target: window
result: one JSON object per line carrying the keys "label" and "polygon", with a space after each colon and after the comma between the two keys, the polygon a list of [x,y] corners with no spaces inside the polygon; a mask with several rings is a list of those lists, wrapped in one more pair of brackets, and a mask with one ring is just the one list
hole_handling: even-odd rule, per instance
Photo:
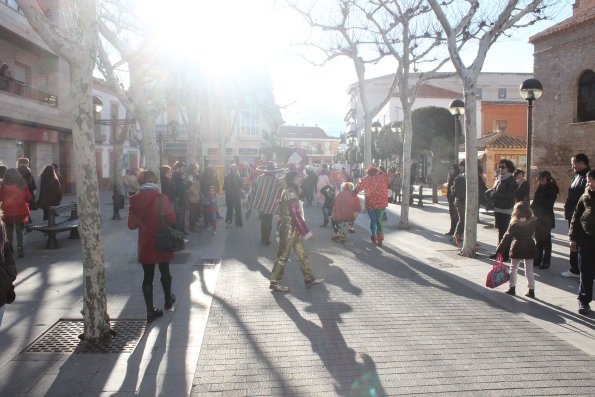
{"label": "window", "polygon": [[260,113],[255,110],[240,110],[239,131],[239,135],[246,137],[257,137],[261,136],[260,119]]}
{"label": "window", "polygon": [[578,98],[577,121],[582,122],[591,121],[595,120],[595,72],[588,70],[583,73],[579,79]]}
{"label": "window", "polygon": [[507,93],[506,88],[499,88],[498,91],[498,98],[501,99],[506,99],[507,97]]}
{"label": "window", "polygon": [[499,131],[506,132],[507,130],[507,120],[495,120],[493,126],[493,130],[495,131]]}

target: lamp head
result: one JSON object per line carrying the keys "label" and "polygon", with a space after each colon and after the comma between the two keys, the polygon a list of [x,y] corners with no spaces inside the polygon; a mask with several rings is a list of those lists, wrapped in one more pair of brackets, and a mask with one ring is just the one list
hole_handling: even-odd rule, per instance
{"label": "lamp head", "polygon": [[380,122],[376,121],[372,123],[371,128],[372,132],[376,132],[375,133],[379,132],[382,128],[382,126]]}
{"label": "lamp head", "polygon": [[520,89],[520,94],[523,99],[531,101],[537,99],[541,96],[543,92],[543,88],[541,82],[536,79],[527,79],[521,84]]}
{"label": "lamp head", "polygon": [[451,102],[449,106],[449,110],[452,115],[456,116],[464,114],[465,110],[465,105],[463,101],[459,99],[456,99]]}
{"label": "lamp head", "polygon": [[102,111],[103,107],[103,103],[102,99],[98,96],[93,95],[95,96],[92,97],[94,110],[96,113],[100,113]]}

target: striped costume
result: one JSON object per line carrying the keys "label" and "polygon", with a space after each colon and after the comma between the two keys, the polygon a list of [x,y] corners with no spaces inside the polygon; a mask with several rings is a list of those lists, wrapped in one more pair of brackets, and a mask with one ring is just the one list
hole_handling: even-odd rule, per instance
{"label": "striped costume", "polygon": [[270,236],[272,228],[272,219],[277,211],[283,190],[283,181],[277,177],[275,173],[266,173],[257,177],[252,185],[246,201],[246,206],[248,210],[247,217],[253,209],[259,211],[261,222],[261,243],[266,244],[270,244]]}

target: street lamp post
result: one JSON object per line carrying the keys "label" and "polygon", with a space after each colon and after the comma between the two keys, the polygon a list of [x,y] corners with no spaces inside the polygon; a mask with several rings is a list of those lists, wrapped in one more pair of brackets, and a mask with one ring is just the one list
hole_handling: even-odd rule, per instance
{"label": "street lamp post", "polygon": [[[114,155],[113,174],[113,192],[112,196],[113,208],[113,213],[112,220],[122,220],[119,211],[124,205],[124,196],[121,194],[118,182],[117,171],[117,163]],[[118,126],[125,126],[130,123],[134,123],[136,119],[95,119],[94,121],[96,125],[108,125],[114,128]],[[93,104],[95,113],[100,114],[103,108],[103,103],[100,97],[96,96],[93,96]],[[116,134],[114,134],[114,154],[117,153],[116,149],[117,143]]]}
{"label": "street lamp post", "polygon": [[536,79],[527,79],[520,85],[520,94],[523,99],[527,100],[528,104],[527,115],[528,115],[527,122],[527,161],[526,159],[527,166],[526,175],[529,182],[529,187],[532,182],[531,177],[531,160],[532,152],[533,114],[533,101],[539,98],[543,92],[543,88],[541,82]]}
{"label": "street lamp post", "polygon": [[[379,133],[382,128],[382,124],[378,121],[376,121],[372,123],[371,128],[371,132],[375,134],[375,138],[377,138],[377,134]],[[373,154],[374,151],[374,138],[372,138],[370,144],[370,146]]]}
{"label": "street lamp post", "polygon": [[403,137],[402,122],[396,121],[395,121],[390,124],[390,128],[392,132],[398,135],[401,141],[402,144],[403,142]]}
{"label": "street lamp post", "polygon": [[454,99],[449,106],[449,110],[451,114],[455,117],[455,121],[454,144],[454,163],[458,165],[458,146],[459,124],[460,126],[459,119],[460,115],[463,115],[465,110],[465,105],[463,101],[459,99]]}

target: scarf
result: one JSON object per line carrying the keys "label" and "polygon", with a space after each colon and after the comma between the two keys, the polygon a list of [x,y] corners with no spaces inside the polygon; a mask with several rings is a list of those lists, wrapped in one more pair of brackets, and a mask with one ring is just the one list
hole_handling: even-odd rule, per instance
{"label": "scarf", "polygon": [[156,190],[160,192],[161,192],[160,187],[160,186],[154,183],[145,183],[142,185],[141,186],[139,191]]}

